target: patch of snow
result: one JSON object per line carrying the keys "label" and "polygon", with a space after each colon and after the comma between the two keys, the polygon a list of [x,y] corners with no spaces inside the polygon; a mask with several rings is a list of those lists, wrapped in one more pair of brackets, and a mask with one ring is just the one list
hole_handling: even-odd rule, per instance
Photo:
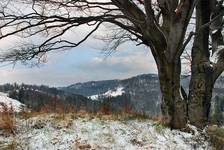
{"label": "patch of snow", "polygon": [[99,99],[99,95],[94,95],[87,97],[90,98],[92,100],[98,100]]}
{"label": "patch of snow", "polygon": [[124,92],[125,94],[124,87],[119,86],[118,88],[117,86],[117,88],[113,90],[109,90],[106,92],[102,94],[89,96],[88,98],[92,99],[93,100],[97,100],[101,97],[114,97],[121,96]]}
{"label": "patch of snow", "polygon": [[212,34],[214,34],[219,30],[216,29],[212,31]]}
{"label": "patch of snow", "polygon": [[[6,104],[6,105],[9,109],[12,108],[13,110],[13,111],[17,112],[21,111],[21,108],[25,105],[23,104],[17,100],[11,98],[10,99],[6,93],[4,93],[0,92],[0,103],[2,103]],[[2,111],[2,106],[0,106],[0,111]]]}
{"label": "patch of snow", "polygon": [[107,97],[112,97],[121,96],[124,92],[123,88],[124,89],[123,87],[117,87],[115,90],[115,91],[110,90],[103,94],[104,95]]}
{"label": "patch of snow", "polygon": [[210,58],[211,62],[213,63],[217,63],[218,59],[218,55],[220,51],[224,49],[224,46],[218,46],[217,50],[215,52]]}
{"label": "patch of snow", "polygon": [[213,63],[208,64],[211,66],[209,67],[213,67]]}
{"label": "patch of snow", "polygon": [[[106,150],[104,149],[123,150],[150,150],[148,149],[157,150],[188,150],[192,149],[203,150],[210,150],[212,149],[209,144],[205,137],[198,132],[192,133],[187,133],[176,130],[171,130],[168,128],[163,127],[157,124],[150,120],[127,120],[123,121],[113,120],[103,120],[96,118],[81,118],[71,119],[70,122],[71,123],[69,127],[57,128],[56,121],[49,116],[45,116],[42,118],[37,117],[26,120],[20,120],[18,127],[18,132],[15,136],[18,143],[18,150],[28,149],[31,150],[51,150],[80,149],[84,147],[89,147],[89,149]],[[40,121],[46,124],[41,128],[35,128],[32,126]],[[0,140],[2,135],[0,133]]]}
{"label": "patch of snow", "polygon": [[184,98],[182,94],[181,88],[179,88],[179,92],[182,100],[184,100]]}

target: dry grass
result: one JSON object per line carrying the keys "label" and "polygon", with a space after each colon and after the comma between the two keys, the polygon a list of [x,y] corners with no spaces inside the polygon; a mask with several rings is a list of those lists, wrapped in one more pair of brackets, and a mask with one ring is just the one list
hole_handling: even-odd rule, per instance
{"label": "dry grass", "polygon": [[47,114],[56,114],[55,117],[56,115],[58,119],[65,119],[66,114],[72,114],[70,113],[75,114],[77,112],[75,107],[73,106],[68,106],[66,107],[62,104],[58,102],[59,103],[54,103],[53,105],[51,104],[46,104],[38,110],[30,110],[26,109],[22,110],[19,114],[20,117],[24,119],[27,119],[38,116],[43,116]]}
{"label": "dry grass", "polygon": [[211,143],[214,147],[216,150],[223,150],[224,148],[224,128],[220,128],[215,125],[212,125],[208,127],[208,134],[210,138]]}
{"label": "dry grass", "polygon": [[80,150],[90,150],[91,149],[91,145],[89,144],[85,141],[86,142],[81,142],[81,139],[80,138],[76,138],[74,143],[73,148],[76,149],[78,148]]}
{"label": "dry grass", "polygon": [[19,145],[17,141],[15,140],[17,139],[13,139],[10,143],[0,143],[0,149],[3,150],[16,150],[18,145]]}
{"label": "dry grass", "polygon": [[104,103],[101,107],[99,112],[100,114],[109,115],[112,113],[110,109],[109,105],[105,104]]}
{"label": "dry grass", "polygon": [[77,112],[77,109],[73,106],[68,106],[66,107],[58,102],[51,105],[45,105],[38,111],[29,111],[25,110],[21,112],[20,112],[19,116],[26,120],[30,118],[37,117],[37,116],[41,117],[45,117],[49,115],[51,113],[56,126],[63,127],[69,127],[69,126],[74,118],[80,118],[95,119],[93,118],[104,120],[118,120],[123,121],[128,120],[132,120],[139,119],[137,120],[151,119],[144,113],[136,113],[127,105],[125,105],[122,112],[112,112],[109,107],[108,105],[102,105],[101,110],[100,108],[99,112],[93,113],[94,112],[89,112],[87,108],[83,106]]}
{"label": "dry grass", "polygon": [[62,107],[55,109],[58,111],[49,111],[46,106],[43,108],[39,111],[24,111],[20,113],[20,115],[23,119],[27,119],[39,116],[45,116],[51,114],[53,114],[54,118],[57,123],[62,123],[68,122],[65,124],[69,124],[69,122],[75,118],[82,118],[93,119],[95,118],[103,120],[121,120],[119,121],[128,120],[133,120],[137,119],[140,120],[151,119],[146,114],[142,113],[135,113],[131,111],[115,112],[108,111],[105,107],[98,112],[96,113],[89,112],[85,107],[81,107],[79,111],[78,111],[73,107],[67,107],[65,111]]}
{"label": "dry grass", "polygon": [[6,104],[2,103],[0,103],[1,110],[0,115],[0,129],[6,131],[10,133],[14,133],[15,128],[16,128],[14,112],[13,113],[13,108],[11,107],[12,108],[8,108]]}
{"label": "dry grass", "polygon": [[151,118],[153,121],[158,123],[163,124],[163,119],[162,114],[160,114]]}
{"label": "dry grass", "polygon": [[88,114],[95,115],[93,116],[100,119],[109,120],[128,120],[139,119],[137,120],[152,119],[143,112],[137,112],[133,111],[130,105],[126,104],[124,106],[122,111],[118,112],[112,112],[110,108],[107,104],[103,104],[105,105],[102,105],[100,111],[96,113],[92,114],[90,113]]}

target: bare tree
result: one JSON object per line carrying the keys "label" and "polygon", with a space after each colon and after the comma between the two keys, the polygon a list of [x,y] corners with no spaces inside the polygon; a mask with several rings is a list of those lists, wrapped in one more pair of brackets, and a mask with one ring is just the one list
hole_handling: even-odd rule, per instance
{"label": "bare tree", "polygon": [[[114,25],[118,28],[119,34],[115,34],[107,39],[110,43],[110,48],[115,49],[121,44],[127,41],[132,41],[137,43],[137,45],[143,44],[151,50],[157,65],[162,95],[162,110],[164,123],[169,125],[173,128],[184,128],[188,119],[193,124],[202,127],[207,124],[210,104],[213,86],[215,81],[224,69],[223,53],[219,50],[218,61],[214,63],[210,61],[209,38],[211,32],[213,52],[217,51],[222,43],[220,39],[222,36],[222,18],[223,14],[222,1],[214,0],[2,0],[0,3],[0,24],[1,33],[0,40],[14,35],[18,35],[25,38],[34,37],[41,34],[46,38],[41,44],[26,44],[18,48],[13,49],[8,52],[1,55],[0,61],[23,61],[30,60],[35,58],[40,59],[46,52],[77,47],[84,42],[104,24],[110,24]],[[191,68],[192,72],[190,88],[190,93],[188,97],[182,95],[187,95],[184,91],[180,84],[181,66],[181,56],[189,42],[194,36],[194,42],[191,54],[192,62]],[[63,36],[68,32],[81,26],[91,29],[79,42],[72,39],[67,39]],[[194,10],[196,10],[196,29],[188,35],[186,33]]]}
{"label": "bare tree", "polygon": [[[210,110],[211,102],[212,92],[216,79],[220,76],[224,69],[223,44],[224,46],[222,33],[223,27],[223,16],[224,12],[223,5],[223,0],[212,0],[208,1],[199,1],[196,7],[196,32],[195,30],[196,35],[194,39],[193,47],[191,52],[192,58],[191,72],[192,71],[191,77],[188,107],[188,116],[191,123],[197,126],[202,127],[208,122]],[[211,44],[208,42],[211,36]]]}

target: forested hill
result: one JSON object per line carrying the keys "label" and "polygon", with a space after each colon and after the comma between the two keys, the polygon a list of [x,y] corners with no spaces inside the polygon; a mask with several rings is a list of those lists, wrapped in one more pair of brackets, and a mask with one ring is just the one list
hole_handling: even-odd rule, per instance
{"label": "forested hill", "polygon": [[[80,94],[89,97],[93,99],[102,99],[102,97],[108,97],[108,93],[110,93],[109,97],[110,96],[117,92],[119,94],[124,94],[128,95],[133,108],[137,111],[142,110],[148,114],[152,115],[159,114],[160,112],[161,95],[160,91],[158,75],[154,74],[145,74],[141,75],[122,80],[115,80],[93,81],[73,84],[69,86],[60,88],[60,89],[69,93]],[[213,92],[212,105],[211,115],[218,118],[214,120],[224,120],[224,77],[220,76],[216,82]],[[188,92],[188,87],[190,80],[190,76],[181,76],[181,83],[187,94]]]}
{"label": "forested hill", "polygon": [[[122,80],[115,80],[93,81],[82,83],[78,83],[65,87],[55,88],[42,85],[43,86],[30,85],[20,84],[22,85],[14,84],[7,84],[0,86],[0,92],[7,92],[11,98],[17,99],[28,106],[33,108],[38,109],[44,105],[52,103],[56,100],[68,106],[74,105],[78,110],[82,107],[86,107],[89,111],[99,111],[102,106],[106,105],[110,107],[111,111],[119,111],[128,105],[134,111],[139,112],[143,112],[151,116],[154,116],[160,114],[160,110],[161,96],[159,84],[158,75],[152,74],[143,74],[145,75],[140,75],[130,78]],[[220,77],[217,81],[213,93],[212,110],[211,115],[216,117],[215,121],[223,120],[224,104],[224,77]],[[182,85],[185,89],[186,93],[189,90],[185,88],[188,87],[189,81],[189,77],[183,76],[182,79]]]}

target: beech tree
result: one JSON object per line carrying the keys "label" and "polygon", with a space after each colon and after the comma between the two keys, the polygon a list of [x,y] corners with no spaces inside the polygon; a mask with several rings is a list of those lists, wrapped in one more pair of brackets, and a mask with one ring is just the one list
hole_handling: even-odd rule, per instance
{"label": "beech tree", "polygon": [[[157,66],[162,96],[162,103],[161,108],[163,116],[163,122],[173,128],[184,128],[188,120],[192,124],[202,128],[208,123],[208,119],[213,87],[216,80],[224,70],[224,53],[222,49],[223,41],[222,35],[223,21],[223,0],[2,0],[0,3],[0,24],[1,34],[0,39],[3,39],[15,35],[25,38],[34,37],[40,34],[46,38],[41,44],[29,43],[19,47],[12,49],[1,55],[0,61],[23,61],[34,59],[40,59],[48,52],[77,47],[84,42],[104,24],[111,24],[115,26],[119,32],[108,37],[106,41],[110,41],[110,48],[115,49],[121,44],[127,41],[132,41],[139,45],[146,45],[153,54]],[[188,94],[181,86],[180,80],[181,74],[181,56],[186,48],[190,41],[194,41],[191,52],[192,61],[191,66],[191,80]],[[74,30],[80,26],[87,27],[91,30],[79,41],[64,38],[65,33]],[[196,24],[194,29],[189,27],[193,18]],[[214,55],[216,55],[215,60],[210,58]]]}

